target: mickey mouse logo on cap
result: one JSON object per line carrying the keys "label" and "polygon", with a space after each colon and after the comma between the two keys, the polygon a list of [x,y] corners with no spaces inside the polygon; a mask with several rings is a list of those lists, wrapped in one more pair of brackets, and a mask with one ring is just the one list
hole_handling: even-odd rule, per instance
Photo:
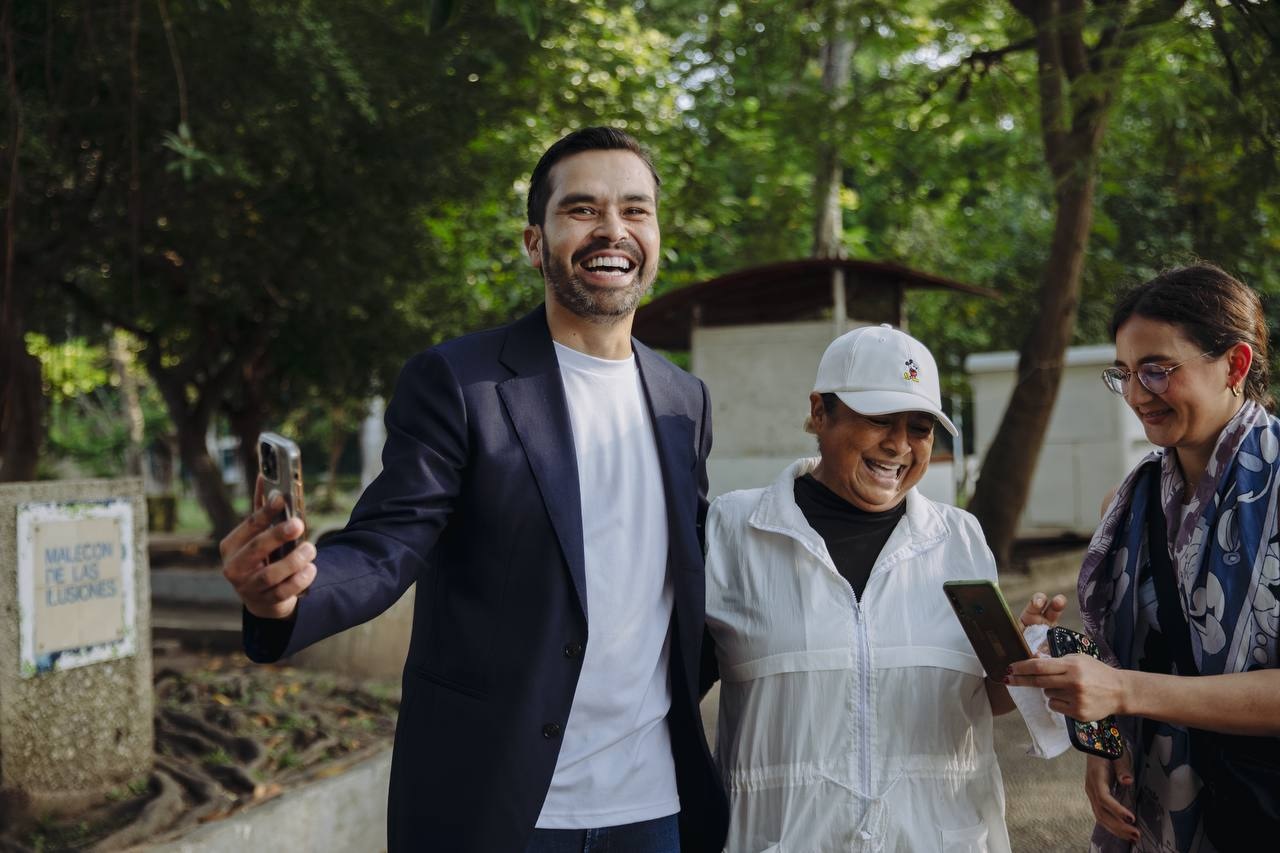
{"label": "mickey mouse logo on cap", "polygon": [[907,370],[903,375],[903,379],[919,383],[919,364],[913,359],[908,359],[905,363]]}

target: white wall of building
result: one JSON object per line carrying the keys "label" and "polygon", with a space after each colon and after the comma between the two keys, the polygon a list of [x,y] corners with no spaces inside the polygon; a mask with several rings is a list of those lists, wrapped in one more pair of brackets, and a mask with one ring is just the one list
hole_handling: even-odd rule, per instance
{"label": "white wall of building", "polygon": [[[723,327],[695,327],[691,347],[691,371],[707,384],[712,404],[713,448],[707,467],[711,497],[738,489],[769,485],[795,458],[817,455],[815,438],[802,429],[808,410],[808,400],[821,356],[830,342],[840,333],[865,324],[850,320],[839,329],[832,320]],[[952,462],[941,460],[933,462],[918,488],[932,499],[954,504],[956,494]]]}
{"label": "white wall of building", "polygon": [[361,474],[360,487],[362,492],[381,473],[382,469],[381,455],[386,438],[385,421],[385,400],[381,397],[373,397],[368,402],[368,412],[361,425],[359,436],[361,455]]}
{"label": "white wall of building", "polygon": [[[1019,536],[1052,536],[1067,532],[1090,536],[1098,523],[1103,498],[1153,446],[1146,439],[1140,424],[1122,398],[1105,389],[1099,374],[1114,361],[1114,346],[1107,345],[1068,348],[1063,380],[1019,528]],[[974,395],[975,464],[980,465],[992,441],[1011,396],[1017,369],[1017,352],[996,352],[971,355],[965,362]]]}

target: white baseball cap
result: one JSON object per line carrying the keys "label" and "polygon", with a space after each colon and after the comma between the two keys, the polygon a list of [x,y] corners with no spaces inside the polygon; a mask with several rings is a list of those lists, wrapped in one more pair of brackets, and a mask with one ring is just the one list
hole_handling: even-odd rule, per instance
{"label": "white baseball cap", "polygon": [[942,410],[937,367],[933,356],[921,342],[887,324],[856,328],[835,339],[822,355],[813,391],[820,393],[833,393],[852,410],[864,415],[877,415],[913,411],[925,412],[935,417],[953,437],[959,432]]}

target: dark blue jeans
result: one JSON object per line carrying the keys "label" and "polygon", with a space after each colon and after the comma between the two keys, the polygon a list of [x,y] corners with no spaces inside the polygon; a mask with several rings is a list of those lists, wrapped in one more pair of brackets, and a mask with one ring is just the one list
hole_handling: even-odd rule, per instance
{"label": "dark blue jeans", "polygon": [[590,829],[536,829],[525,853],[679,853],[680,849],[677,814],[665,817],[619,826]]}

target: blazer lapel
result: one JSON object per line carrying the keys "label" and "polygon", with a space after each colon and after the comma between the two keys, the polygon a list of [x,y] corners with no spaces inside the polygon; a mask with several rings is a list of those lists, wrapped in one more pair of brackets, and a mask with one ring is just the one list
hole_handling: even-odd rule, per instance
{"label": "blazer lapel", "polygon": [[553,528],[562,549],[583,614],[587,612],[584,553],[580,494],[572,429],[564,388],[545,316],[545,305],[511,325],[500,358],[501,362],[517,375],[498,384],[497,389],[527,456]]}
{"label": "blazer lapel", "polygon": [[693,520],[696,515],[696,486],[693,482],[697,451],[695,444],[695,426],[684,400],[678,394],[679,386],[671,374],[672,367],[646,347],[632,340],[651,414],[665,494],[672,555],[682,554],[682,548],[699,552],[696,542],[685,542],[685,533],[695,531]]}

